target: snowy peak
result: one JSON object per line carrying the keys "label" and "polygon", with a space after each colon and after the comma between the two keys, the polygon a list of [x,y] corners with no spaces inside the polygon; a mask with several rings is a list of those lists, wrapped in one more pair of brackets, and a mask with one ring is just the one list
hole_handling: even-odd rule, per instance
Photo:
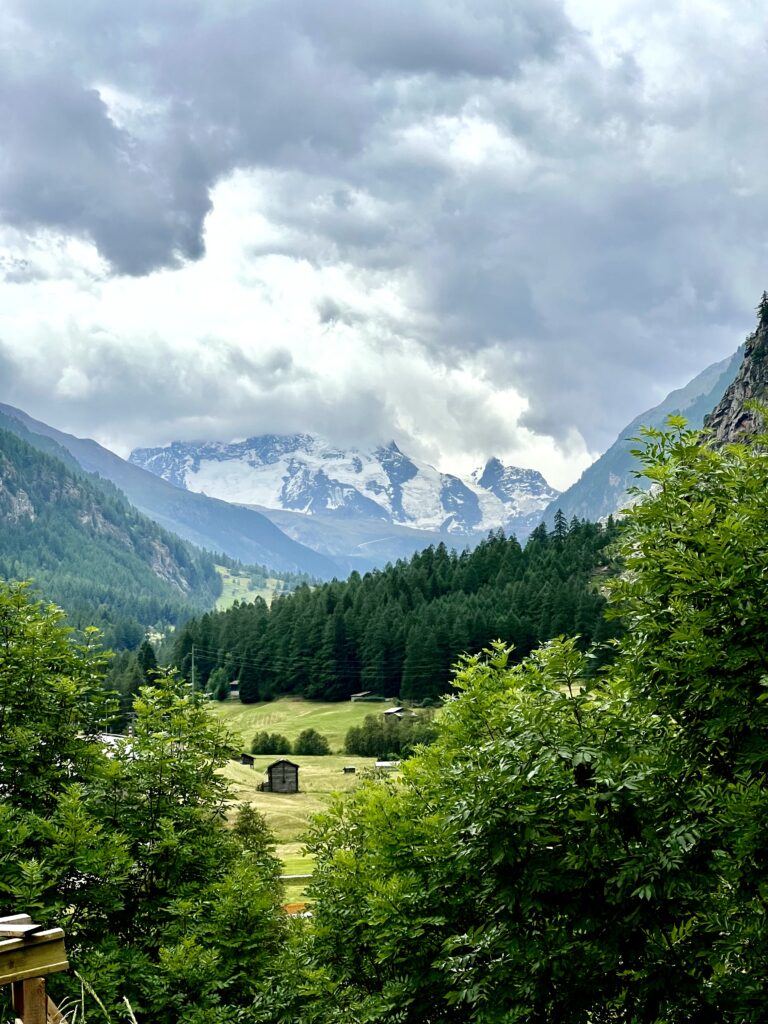
{"label": "snowy peak", "polygon": [[235,503],[352,520],[375,520],[449,534],[469,535],[501,527],[512,530],[532,527],[529,523],[557,494],[537,471],[506,467],[495,458],[467,479],[441,472],[404,454],[394,441],[370,450],[337,448],[318,436],[306,434],[280,435],[267,434],[228,444],[216,442],[176,442],[161,448],[134,450],[129,460],[180,487]]}
{"label": "snowy peak", "polygon": [[476,470],[472,473],[472,480],[480,487],[492,493],[504,503],[512,503],[521,509],[525,507],[531,511],[541,508],[557,497],[559,492],[550,487],[539,471],[511,466],[505,466],[497,457],[492,457],[487,462],[484,468]]}

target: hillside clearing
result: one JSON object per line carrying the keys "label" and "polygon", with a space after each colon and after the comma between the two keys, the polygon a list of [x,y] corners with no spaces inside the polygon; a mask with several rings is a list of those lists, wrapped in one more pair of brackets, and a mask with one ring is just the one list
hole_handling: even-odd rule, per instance
{"label": "hillside clearing", "polygon": [[374,703],[356,702],[318,702],[289,697],[284,697],[268,703],[242,704],[237,701],[216,702],[211,704],[212,711],[224,721],[231,731],[240,735],[243,742],[243,751],[249,751],[252,738],[259,730],[282,734],[293,742],[303,730],[312,728],[326,736],[333,752],[343,752],[345,736],[350,727],[362,725],[366,715],[381,714],[385,708],[392,706],[391,702]]}
{"label": "hillside clearing", "polygon": [[251,575],[235,573],[223,566],[217,565],[216,570],[221,578],[223,591],[216,602],[215,607],[216,611],[224,611],[233,605],[235,601],[253,602],[256,597],[262,597],[269,606],[275,594],[282,587],[282,581],[272,577],[266,579],[266,587],[253,587]]}

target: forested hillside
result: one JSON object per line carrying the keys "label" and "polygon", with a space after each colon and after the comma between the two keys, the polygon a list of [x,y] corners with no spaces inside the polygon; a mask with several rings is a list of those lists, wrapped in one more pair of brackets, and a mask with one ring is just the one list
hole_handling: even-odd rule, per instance
{"label": "forested hillside", "polygon": [[117,648],[138,646],[149,625],[175,623],[195,610],[211,607],[222,586],[211,556],[195,550],[136,511],[113,485],[87,475],[53,455],[42,453],[15,434],[0,428],[0,577],[11,580],[32,579],[39,592],[63,607],[74,626],[95,625],[104,630],[107,643]]}
{"label": "forested hillside", "polygon": [[312,699],[341,700],[362,689],[413,701],[433,700],[448,689],[451,669],[461,652],[478,650],[497,638],[514,645],[521,658],[542,640],[561,634],[579,634],[585,643],[607,639],[612,628],[603,619],[604,600],[594,580],[608,571],[608,548],[618,531],[611,521],[606,527],[574,520],[569,527],[560,515],[551,533],[539,526],[523,549],[516,539],[494,534],[472,551],[458,554],[438,545],[386,569],[312,589],[305,587],[266,606],[263,601],[238,605],[222,613],[208,613],[186,625],[176,642],[175,658],[187,678],[191,678],[193,644],[196,682],[203,687],[217,666],[238,678],[243,702],[264,701],[281,694],[297,694]]}

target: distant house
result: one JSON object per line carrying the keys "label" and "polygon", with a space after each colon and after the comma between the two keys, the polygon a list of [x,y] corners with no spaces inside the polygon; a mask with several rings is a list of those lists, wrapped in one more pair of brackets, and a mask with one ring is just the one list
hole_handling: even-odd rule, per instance
{"label": "distant house", "polygon": [[401,719],[406,712],[406,710],[404,707],[393,707],[383,711],[383,716],[393,716]]}
{"label": "distant house", "polygon": [[254,757],[246,753],[242,753],[240,760],[240,764],[247,765],[253,768],[254,766]]}
{"label": "distant house", "polygon": [[362,691],[361,692],[352,694],[350,697],[351,702],[355,702],[365,698],[371,695],[372,691]]}
{"label": "distant house", "polygon": [[354,766],[344,766],[343,769],[343,773],[346,774],[355,774],[356,772],[356,767]]}
{"label": "distant house", "polygon": [[269,765],[266,770],[268,779],[260,785],[261,790],[266,792],[295,793],[299,792],[299,784],[298,777],[299,769],[298,765],[286,759],[281,759]]}

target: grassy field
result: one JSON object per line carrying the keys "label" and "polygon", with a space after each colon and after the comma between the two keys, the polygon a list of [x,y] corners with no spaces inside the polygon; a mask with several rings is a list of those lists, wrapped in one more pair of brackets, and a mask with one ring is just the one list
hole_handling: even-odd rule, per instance
{"label": "grassy field", "polygon": [[263,731],[280,733],[292,741],[305,729],[313,728],[328,738],[332,751],[340,753],[343,749],[346,732],[350,727],[361,725],[367,714],[379,714],[392,704],[388,702],[381,703],[345,702],[332,703],[308,701],[295,698],[281,698],[269,703],[245,705],[237,701],[215,702],[211,705],[212,711],[223,719],[229,728],[242,737],[244,751],[249,751],[251,740],[256,732]]}
{"label": "grassy field", "polygon": [[[264,815],[277,840],[277,853],[284,864],[284,874],[312,874],[313,858],[304,852],[301,838],[308,828],[310,817],[324,810],[335,793],[348,791],[356,785],[360,773],[374,765],[374,760],[338,753],[327,756],[288,755],[299,767],[299,794],[261,793],[257,787],[266,778],[265,769],[278,755],[255,755],[253,768],[231,760],[222,771],[232,783],[234,804],[250,802]],[[303,729],[314,728],[326,735],[333,751],[341,752],[347,730],[352,726],[361,724],[367,714],[380,714],[390,703],[331,703],[311,702],[293,698],[283,698],[266,704],[243,705],[236,701],[210,703],[210,710],[242,739],[242,751],[249,751],[251,738],[258,731],[279,732],[293,741]],[[286,903],[302,901],[306,880],[286,882]],[[343,767],[355,766],[357,774],[344,774]]]}
{"label": "grassy field", "polygon": [[323,810],[328,804],[333,793],[348,791],[356,784],[356,776],[343,774],[343,766],[355,765],[358,772],[374,765],[373,759],[344,756],[309,757],[299,756],[290,758],[299,765],[299,792],[295,794],[261,792],[256,788],[266,777],[265,768],[277,758],[273,755],[256,756],[253,768],[232,761],[222,770],[233,784],[233,794],[237,803],[250,802],[265,816],[281,847],[280,854],[286,864],[286,873],[302,873],[299,860],[301,845],[300,839],[306,829],[311,816]]}
{"label": "grassy field", "polygon": [[262,597],[269,606],[280,581],[273,578],[267,578],[267,587],[251,589],[251,576],[234,573],[222,566],[215,566],[222,580],[223,590],[216,603],[216,610],[221,611],[230,607],[236,600],[251,602],[258,596]]}

